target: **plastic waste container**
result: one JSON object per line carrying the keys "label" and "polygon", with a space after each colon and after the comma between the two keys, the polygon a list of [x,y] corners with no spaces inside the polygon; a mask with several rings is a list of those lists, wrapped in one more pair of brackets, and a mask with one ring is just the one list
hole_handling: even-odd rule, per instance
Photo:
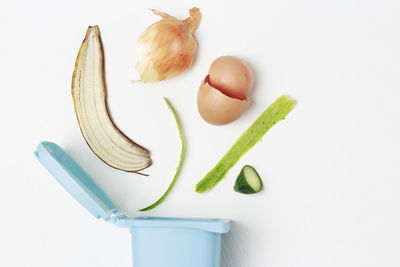
{"label": "plastic waste container", "polygon": [[89,176],[63,149],[53,142],[41,142],[34,153],[42,164],[67,191],[83,206],[97,218],[102,218],[108,222],[118,226],[129,228],[132,235],[133,267],[219,267],[221,251],[221,234],[229,232],[232,221],[223,219],[142,217],[130,218],[121,213],[109,198]]}

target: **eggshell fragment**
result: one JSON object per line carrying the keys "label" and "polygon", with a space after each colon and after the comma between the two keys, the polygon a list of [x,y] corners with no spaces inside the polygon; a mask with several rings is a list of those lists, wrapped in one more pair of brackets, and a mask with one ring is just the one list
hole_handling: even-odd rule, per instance
{"label": "eggshell fragment", "polygon": [[232,122],[238,118],[247,108],[251,100],[246,97],[244,100],[242,100],[230,97],[226,95],[219,90],[213,87],[209,83],[209,75],[203,81],[200,87],[197,100],[199,112],[203,119],[209,123],[215,125],[223,125]]}
{"label": "eggshell fragment", "polygon": [[241,59],[233,56],[221,56],[213,61],[210,67],[209,72],[209,84],[215,88],[217,88],[226,95],[234,98],[241,99],[245,99],[249,95],[252,90],[253,86],[253,75],[251,70],[247,63]]}

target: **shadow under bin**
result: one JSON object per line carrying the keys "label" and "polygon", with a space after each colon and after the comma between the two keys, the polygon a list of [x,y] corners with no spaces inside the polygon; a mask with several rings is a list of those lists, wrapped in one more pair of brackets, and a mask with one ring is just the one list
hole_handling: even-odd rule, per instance
{"label": "shadow under bin", "polygon": [[41,142],[34,153],[37,158],[42,164],[67,191],[83,206],[97,218],[102,218],[112,224],[122,227],[129,228],[132,235],[132,254],[134,267],[220,267],[221,249],[221,235],[228,232],[231,228],[231,221],[223,219],[189,218],[154,217],[142,217],[130,218],[121,213],[99,186],[89,176],[63,149],[53,142]]}

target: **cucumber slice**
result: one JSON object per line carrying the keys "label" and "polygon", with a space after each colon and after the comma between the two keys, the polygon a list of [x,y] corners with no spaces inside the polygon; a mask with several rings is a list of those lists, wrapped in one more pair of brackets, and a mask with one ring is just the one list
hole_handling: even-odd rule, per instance
{"label": "cucumber slice", "polygon": [[247,194],[252,194],[260,192],[262,190],[263,184],[261,179],[259,175],[255,169],[251,166],[247,165],[245,165],[242,169],[237,178],[236,181],[234,188],[235,191],[240,193]]}

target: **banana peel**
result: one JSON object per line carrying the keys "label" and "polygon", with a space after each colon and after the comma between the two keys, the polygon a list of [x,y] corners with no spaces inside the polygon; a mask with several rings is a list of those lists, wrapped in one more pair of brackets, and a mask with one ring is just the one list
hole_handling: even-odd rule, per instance
{"label": "banana peel", "polygon": [[116,127],[109,114],[106,98],[107,94],[105,81],[104,62],[104,56],[100,32],[98,26],[89,26],[84,40],[81,46],[77,57],[72,80],[72,93],[76,115],[83,136],[92,151],[103,161],[110,166],[117,169],[130,172],[137,172],[146,168],[151,165],[150,152],[130,139],[120,130]]}

